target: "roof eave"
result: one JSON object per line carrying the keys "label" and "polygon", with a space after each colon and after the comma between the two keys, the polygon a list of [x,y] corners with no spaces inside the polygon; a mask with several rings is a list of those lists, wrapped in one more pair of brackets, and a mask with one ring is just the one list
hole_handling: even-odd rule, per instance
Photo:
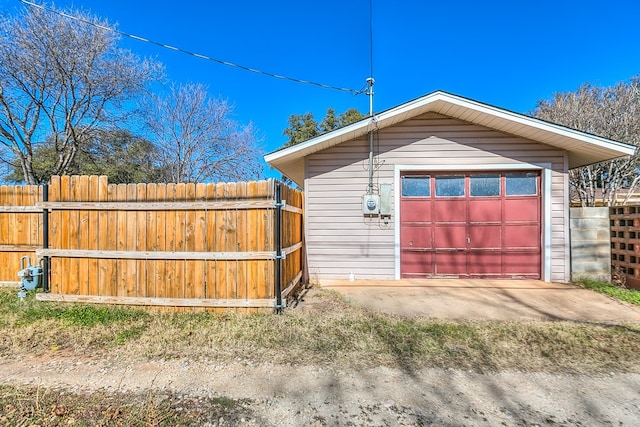
{"label": "roof eave", "polygon": [[[434,112],[489,127],[556,147],[568,151],[570,159],[569,166],[573,168],[634,154],[637,147],[562,126],[557,124],[521,114],[441,91],[437,91],[339,129],[322,135],[296,145],[273,152],[263,156],[266,162],[284,173],[301,187],[304,180],[304,158],[309,155],[364,135],[372,129],[382,129],[428,112]],[[588,149],[590,155],[583,154]],[[489,120],[492,124],[486,125]],[[575,156],[575,161],[570,160]]]}

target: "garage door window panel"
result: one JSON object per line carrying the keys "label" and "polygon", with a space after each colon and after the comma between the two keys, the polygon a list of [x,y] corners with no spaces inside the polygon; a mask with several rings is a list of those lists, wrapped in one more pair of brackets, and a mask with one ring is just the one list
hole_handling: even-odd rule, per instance
{"label": "garage door window panel", "polygon": [[431,193],[431,187],[430,176],[402,176],[402,197],[419,197],[426,198],[430,197]]}
{"label": "garage door window panel", "polygon": [[435,189],[436,197],[465,197],[465,176],[436,176],[435,181]]}
{"label": "garage door window panel", "polygon": [[538,194],[538,173],[526,172],[524,173],[508,173],[505,175],[506,185],[506,196],[521,196],[525,195],[534,196]]}
{"label": "garage door window panel", "polygon": [[470,197],[493,197],[500,196],[500,174],[485,174],[483,175],[470,175]]}

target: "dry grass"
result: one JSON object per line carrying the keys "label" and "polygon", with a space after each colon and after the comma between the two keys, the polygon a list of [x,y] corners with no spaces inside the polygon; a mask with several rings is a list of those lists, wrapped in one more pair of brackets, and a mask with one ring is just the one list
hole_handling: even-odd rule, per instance
{"label": "dry grass", "polygon": [[[220,363],[249,359],[254,363],[268,362],[334,366],[344,369],[385,365],[409,371],[427,367],[435,367],[483,371],[511,370],[561,372],[640,372],[640,323],[617,325],[558,322],[451,322],[406,319],[373,313],[351,305],[337,293],[320,290],[316,297],[321,302],[312,309],[288,309],[280,316],[269,313],[246,314],[162,313],[116,307],[59,304],[36,302],[32,296],[19,303],[13,289],[0,289],[0,357],[19,358],[26,354],[67,354],[106,358],[117,357],[122,364],[132,359],[198,359]],[[234,425],[238,419],[255,419],[250,402],[217,397],[185,396],[166,392],[132,393],[102,390],[91,393],[0,384],[0,425],[49,426],[190,426],[209,422],[213,425]]]}
{"label": "dry grass", "polygon": [[280,317],[269,312],[255,314],[157,313],[119,307],[98,307],[63,305],[37,302],[32,299],[17,305],[0,290],[0,357],[59,350],[76,354],[163,359],[191,359],[224,362],[241,359],[257,363],[300,363],[354,367],[369,367],[383,365],[405,369],[436,367],[485,371],[512,369],[525,371],[580,372],[640,372],[640,323],[618,325],[558,322],[453,322],[399,318],[370,312],[350,305],[337,293],[324,290],[318,291],[323,303],[313,310],[289,309]]}
{"label": "dry grass", "polygon": [[[251,419],[253,415],[247,401],[222,398],[191,397],[168,392],[140,393],[130,393],[107,391],[98,391],[90,393],[71,392],[62,390],[0,385],[0,426],[89,426],[93,427],[108,426],[136,427],[167,426],[198,426],[209,423],[219,425],[233,425],[232,420],[244,418]],[[220,423],[220,418],[230,421]]]}

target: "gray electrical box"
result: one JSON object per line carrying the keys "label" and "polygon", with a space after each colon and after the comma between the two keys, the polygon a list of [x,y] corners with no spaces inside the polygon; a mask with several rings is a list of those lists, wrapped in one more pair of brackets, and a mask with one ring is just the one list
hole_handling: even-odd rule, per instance
{"label": "gray electrical box", "polygon": [[391,208],[392,202],[391,194],[392,184],[380,184],[380,214],[383,216],[391,216],[392,206]]}
{"label": "gray electrical box", "polygon": [[364,215],[379,215],[380,211],[380,196],[376,194],[365,194],[363,197],[363,201],[362,206]]}

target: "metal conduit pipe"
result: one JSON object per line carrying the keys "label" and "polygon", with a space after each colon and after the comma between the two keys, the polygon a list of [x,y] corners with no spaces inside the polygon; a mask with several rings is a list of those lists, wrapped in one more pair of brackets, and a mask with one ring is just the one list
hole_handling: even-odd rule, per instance
{"label": "metal conduit pipe", "polygon": [[[369,178],[367,194],[372,195],[373,193],[373,169],[374,133],[373,126],[369,131]],[[373,90],[373,86],[375,82],[373,77],[369,77],[366,81],[369,87],[367,95],[369,96],[369,116],[371,120],[371,125],[373,125],[373,97],[374,93]]]}

